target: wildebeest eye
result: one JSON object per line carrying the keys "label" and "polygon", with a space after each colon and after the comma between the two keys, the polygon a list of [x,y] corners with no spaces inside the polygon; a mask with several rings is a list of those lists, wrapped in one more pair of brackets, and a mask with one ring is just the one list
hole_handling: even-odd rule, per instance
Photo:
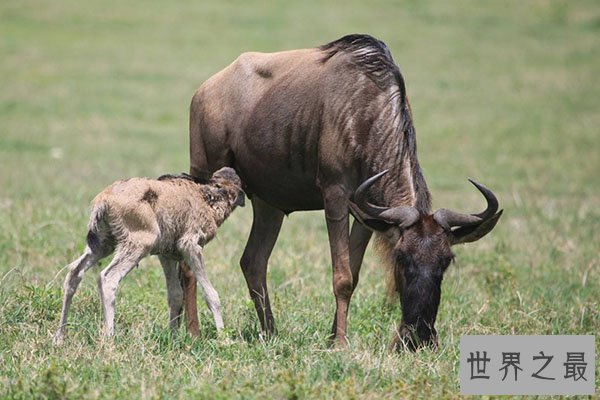
{"label": "wildebeest eye", "polygon": [[454,260],[454,256],[444,256],[440,258],[440,264],[441,264],[444,271],[445,271]]}

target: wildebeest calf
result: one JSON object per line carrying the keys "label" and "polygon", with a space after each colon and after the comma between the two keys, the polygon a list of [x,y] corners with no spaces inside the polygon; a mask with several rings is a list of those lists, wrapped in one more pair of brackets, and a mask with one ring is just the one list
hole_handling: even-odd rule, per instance
{"label": "wildebeest calf", "polygon": [[177,329],[183,304],[183,292],[179,282],[177,261],[184,260],[189,263],[204,293],[206,303],[212,313],[218,331],[223,327],[219,296],[208,279],[203,260],[202,248],[215,236],[218,227],[238,205],[243,206],[244,198],[240,179],[232,168],[225,167],[217,171],[208,182],[199,182],[188,176],[178,176],[166,175],[158,179],[138,178],[117,181],[98,194],[93,201],[85,252],[68,266],[69,270],[64,283],[64,297],[60,325],[53,340],[57,344],[62,344],[70,304],[85,271],[97,264],[99,260],[115,252],[114,258],[100,274],[98,282],[104,317],[104,336],[111,336],[114,332],[114,315],[116,290],[121,279],[149,254],[158,255],[166,277],[171,328]]}

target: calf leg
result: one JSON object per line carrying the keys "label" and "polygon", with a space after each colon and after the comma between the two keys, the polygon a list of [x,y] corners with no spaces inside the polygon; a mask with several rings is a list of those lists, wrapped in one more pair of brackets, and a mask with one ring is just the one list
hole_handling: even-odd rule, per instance
{"label": "calf leg", "polygon": [[181,288],[183,288],[184,296],[184,305],[188,331],[192,337],[199,337],[199,324],[197,306],[197,281],[194,273],[186,263],[183,261],[179,263]]}
{"label": "calf leg", "polygon": [[284,213],[270,206],[255,196],[252,200],[253,212],[253,221],[250,235],[240,262],[241,267],[263,331],[269,334],[275,333],[275,325],[267,289],[266,278],[268,260],[278,236],[283,221]]}
{"label": "calf leg", "polygon": [[180,323],[181,316],[183,305],[183,291],[179,281],[179,276],[177,268],[177,262],[174,260],[166,257],[160,256],[159,259],[161,263],[167,284],[167,298],[169,306],[169,324],[174,333],[175,333]]}
{"label": "calf leg", "polygon": [[84,252],[77,260],[68,265],[69,271],[64,282],[64,296],[60,322],[59,327],[55,335],[53,340],[55,344],[59,345],[64,342],[64,333],[67,322],[68,314],[73,297],[81,281],[86,270],[92,267],[101,259],[100,255],[96,254],[87,246]]}
{"label": "calf leg", "polygon": [[207,305],[213,316],[217,331],[220,331],[223,327],[223,322],[221,312],[221,306],[219,296],[217,292],[212,285],[208,277],[203,259],[202,249],[197,240],[193,241],[188,241],[182,246],[181,250],[187,263],[189,264],[195,274],[196,278],[202,289],[204,294],[204,298]]}
{"label": "calf leg", "polygon": [[143,249],[132,249],[128,248],[127,250],[119,249],[111,262],[101,273],[98,279],[98,284],[102,305],[104,321],[104,331],[103,333],[105,337],[111,337],[114,333],[114,321],[116,292],[120,282],[139,262],[148,252]]}

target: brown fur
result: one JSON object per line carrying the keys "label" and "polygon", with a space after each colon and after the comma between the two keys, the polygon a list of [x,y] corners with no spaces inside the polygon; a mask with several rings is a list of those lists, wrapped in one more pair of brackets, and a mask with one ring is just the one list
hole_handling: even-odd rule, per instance
{"label": "brown fur", "polygon": [[[271,334],[275,329],[266,282],[268,260],[281,226],[284,214],[304,210],[324,209],[332,258],[333,284],[336,306],[331,335],[342,345],[346,340],[346,323],[350,299],[358,281],[363,255],[371,236],[369,229],[380,231],[387,243],[381,246],[387,262],[395,264],[389,290],[402,294],[403,315],[408,316],[408,324],[418,327],[419,335],[426,340],[435,335],[434,326],[441,288],[441,278],[450,244],[476,240],[492,229],[500,214],[496,215],[481,228],[471,224],[463,230],[444,231],[431,215],[431,197],[417,159],[416,135],[403,77],[384,43],[367,35],[349,35],[320,47],[272,53],[243,53],[230,65],[207,80],[194,94],[190,108],[190,174],[198,178],[204,178],[223,165],[233,166],[242,178],[253,204],[254,218],[250,236],[240,263],[263,330]],[[362,192],[365,202],[389,209],[410,208],[416,219],[409,224],[377,217],[376,212],[354,222],[350,233],[349,211],[358,187],[383,171],[389,172]]]}
{"label": "brown fur", "polygon": [[[211,184],[202,185],[183,178],[175,178],[167,180],[158,180],[147,178],[133,178],[115,182],[96,196],[92,202],[92,213],[90,231],[99,235],[113,237],[116,244],[124,245],[130,232],[146,231],[148,235],[156,238],[149,250],[151,254],[159,254],[168,253],[172,256],[180,256],[176,250],[177,241],[190,232],[198,233],[205,244],[213,238],[219,225],[224,221],[232,210],[241,189],[241,181],[229,183],[225,190],[218,190]],[[109,227],[108,231],[100,231],[96,225],[100,222]]]}

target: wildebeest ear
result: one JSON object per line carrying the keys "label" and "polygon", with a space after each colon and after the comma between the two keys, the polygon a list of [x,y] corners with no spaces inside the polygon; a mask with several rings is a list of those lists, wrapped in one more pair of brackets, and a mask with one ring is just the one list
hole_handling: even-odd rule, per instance
{"label": "wildebeest ear", "polygon": [[479,225],[462,227],[454,230],[450,232],[450,241],[451,245],[473,242],[479,240],[491,231],[496,225],[504,210],[501,210],[491,217],[485,220]]}
{"label": "wildebeest ear", "polygon": [[381,232],[385,232],[395,225],[382,220],[373,218],[368,215],[361,210],[356,204],[351,201],[348,202],[349,209],[353,216],[361,223],[366,227],[374,231]]}

